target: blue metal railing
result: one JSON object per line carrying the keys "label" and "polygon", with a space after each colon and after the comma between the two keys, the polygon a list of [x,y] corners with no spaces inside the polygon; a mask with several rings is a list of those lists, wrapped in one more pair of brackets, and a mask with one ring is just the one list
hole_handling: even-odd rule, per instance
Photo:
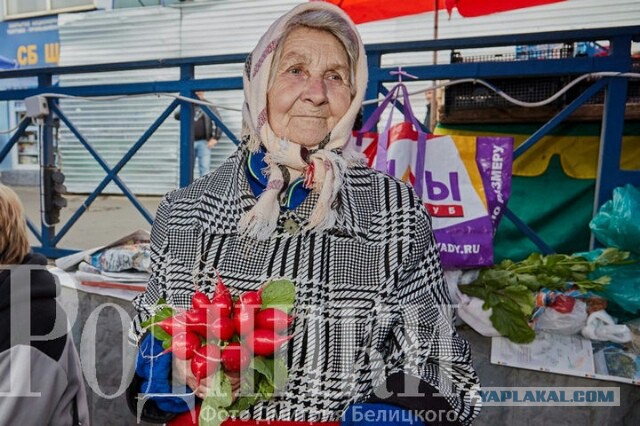
{"label": "blue metal railing", "polygon": [[[373,99],[387,92],[382,83],[397,81],[389,72],[395,69],[381,66],[383,55],[407,52],[425,52],[490,47],[597,41],[608,40],[611,50],[607,57],[583,57],[505,62],[452,63],[448,64],[406,66],[402,69],[422,80],[482,79],[502,77],[574,76],[599,72],[625,73],[631,71],[631,41],[640,41],[640,26],[627,27],[424,41],[367,45],[369,80],[366,98]],[[17,100],[44,93],[92,97],[160,93],[178,93],[184,97],[195,98],[195,91],[237,90],[242,88],[242,76],[200,79],[195,79],[195,67],[205,65],[242,63],[247,54],[224,55],[105,64],[1,71],[0,78],[39,77],[36,88],[0,91],[0,101]],[[594,210],[611,197],[614,188],[627,183],[640,184],[640,171],[620,171],[620,159],[628,81],[624,78],[607,76],[600,78],[516,149],[514,154],[516,158],[530,148],[592,96],[601,90],[606,90],[602,120],[602,128]],[[113,168],[109,167],[67,117],[55,100],[49,99],[50,108],[70,130],[108,175],[87,198],[82,207],[55,233],[55,227],[40,223],[40,234],[35,225],[29,221],[29,227],[43,245],[36,249],[50,257],[67,254],[68,250],[58,248],[57,244],[106,186],[113,181],[151,224],[153,218],[118,176],[119,172],[144,144],[176,107],[181,107],[179,186],[187,186],[193,180],[193,159],[192,128],[193,104],[184,100],[172,102]],[[181,78],[172,81],[54,87],[50,84],[54,75],[99,73],[159,68],[179,68]],[[42,141],[44,150],[40,166],[52,166],[54,161],[53,148],[53,119],[50,114],[44,121]],[[554,251],[513,212],[507,209],[505,215],[545,253]],[[8,154],[28,125],[24,121],[0,151],[0,162]],[[238,140],[212,111],[205,107],[206,112],[233,141]],[[376,105],[369,105],[364,108],[365,120],[371,113]]]}

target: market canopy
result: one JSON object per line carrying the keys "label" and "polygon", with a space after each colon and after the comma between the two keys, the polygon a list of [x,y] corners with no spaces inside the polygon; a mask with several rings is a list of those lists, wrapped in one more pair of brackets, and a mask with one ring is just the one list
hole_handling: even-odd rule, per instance
{"label": "market canopy", "polygon": [[559,2],[564,0],[445,0],[447,11],[451,14],[454,7],[458,10],[459,14],[464,17],[473,17],[486,15],[501,12],[517,9],[537,6]]}
{"label": "market canopy", "polygon": [[336,5],[343,9],[357,24],[374,21],[394,18],[402,16],[431,12],[437,9],[447,9],[450,15],[455,7],[463,17],[474,17],[511,10],[559,2],[564,0],[407,0],[403,1],[375,0],[322,0]]}

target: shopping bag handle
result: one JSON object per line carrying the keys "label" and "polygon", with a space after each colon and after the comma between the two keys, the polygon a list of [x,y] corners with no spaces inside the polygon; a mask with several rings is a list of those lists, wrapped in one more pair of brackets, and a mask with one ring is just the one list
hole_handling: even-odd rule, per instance
{"label": "shopping bag handle", "polygon": [[411,122],[418,131],[423,130],[413,113],[409,99],[409,94],[406,86],[402,83],[398,83],[389,91],[380,104],[374,111],[372,115],[366,121],[358,132],[358,137],[362,137],[367,132],[371,130],[379,120],[383,112],[392,100],[398,97],[396,92],[401,92],[402,96],[402,101],[404,108],[404,115],[405,121]]}
{"label": "shopping bag handle", "polygon": [[[357,133],[357,144],[361,145],[364,134],[372,129],[379,120],[383,112],[392,100],[397,99],[399,91],[402,95],[403,111],[405,121],[411,123],[418,133],[416,163],[416,173],[414,187],[418,196],[421,197],[424,179],[424,164],[426,152],[426,145],[427,135],[423,130],[413,113],[409,99],[409,94],[406,86],[402,83],[398,83],[390,90],[379,105]],[[383,131],[379,132],[377,155],[376,169],[386,171],[387,169],[387,135],[391,125],[391,119],[389,119]]]}

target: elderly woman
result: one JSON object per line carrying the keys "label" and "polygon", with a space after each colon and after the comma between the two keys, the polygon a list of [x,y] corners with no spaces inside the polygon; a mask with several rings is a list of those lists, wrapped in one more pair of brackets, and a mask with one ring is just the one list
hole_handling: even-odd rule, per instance
{"label": "elderly woman", "polygon": [[[285,391],[242,412],[239,418],[256,421],[338,422],[360,425],[366,411],[378,416],[372,424],[397,424],[380,419],[404,419],[420,425],[420,414],[430,424],[468,424],[477,413],[472,396],[479,382],[471,364],[469,344],[457,335],[428,214],[411,187],[365,166],[348,146],[352,127],[363,100],[367,79],[366,54],[354,24],[339,8],[323,2],[301,4],[274,22],[247,59],[244,74],[243,144],[218,170],[187,187],[168,194],[160,205],[152,233],[152,277],[147,291],[133,302],[140,313],[132,327],[137,340],[143,336],[141,322],[150,316],[153,305],[162,299],[173,305],[188,309],[195,283],[211,296],[213,286],[200,278],[199,271],[217,270],[234,296],[256,289],[270,277],[287,277],[296,286],[295,319],[289,330],[293,336],[288,349],[289,376]],[[199,397],[208,391],[176,363],[173,365]],[[398,409],[411,411],[410,415],[398,416]]]}
{"label": "elderly woman", "polygon": [[[11,188],[0,184],[0,367],[0,388],[3,394],[0,398],[0,424],[89,425],[89,417],[84,384],[79,358],[72,340],[68,338],[64,313],[56,301],[57,287],[53,277],[45,268],[48,260],[40,255],[30,253],[26,223],[22,205],[17,195]],[[23,381],[30,379],[30,386],[21,382],[15,382],[16,378]],[[30,329],[24,326],[30,324]]]}

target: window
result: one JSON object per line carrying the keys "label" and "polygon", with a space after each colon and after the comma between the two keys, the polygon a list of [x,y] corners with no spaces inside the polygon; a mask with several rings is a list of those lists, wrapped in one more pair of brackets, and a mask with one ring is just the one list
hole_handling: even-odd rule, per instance
{"label": "window", "polygon": [[175,4],[183,3],[187,3],[192,0],[114,0],[113,5],[114,8],[128,8],[133,7],[156,6],[169,6]]}
{"label": "window", "polygon": [[47,2],[46,0],[6,0],[7,6],[7,15],[14,15],[37,12],[41,11],[46,10]]}
{"label": "window", "polygon": [[5,0],[5,17],[9,19],[52,14],[63,11],[84,10],[95,8],[95,0]]}
{"label": "window", "polygon": [[52,10],[56,10],[86,6],[93,6],[94,2],[93,0],[50,0]]}

